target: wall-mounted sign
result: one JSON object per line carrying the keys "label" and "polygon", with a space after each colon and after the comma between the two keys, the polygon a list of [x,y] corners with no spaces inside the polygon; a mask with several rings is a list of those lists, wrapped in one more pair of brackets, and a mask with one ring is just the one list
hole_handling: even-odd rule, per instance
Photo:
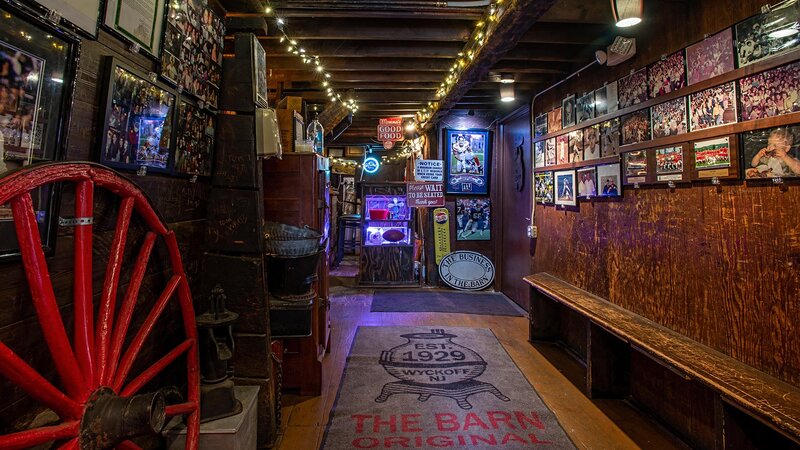
{"label": "wall-mounted sign", "polygon": [[394,117],[392,118],[383,118],[379,119],[379,124],[377,130],[378,140],[382,142],[396,142],[404,140],[404,136],[401,117]]}
{"label": "wall-mounted sign", "polygon": [[370,156],[365,159],[363,163],[363,168],[366,173],[373,174],[378,171],[380,167],[380,163],[378,159],[374,157]]}
{"label": "wall-mounted sign", "polygon": [[445,130],[445,146],[444,150],[447,161],[447,186],[446,193],[451,194],[468,194],[487,195],[489,191],[489,179],[491,156],[490,132],[482,130]]}
{"label": "wall-mounted sign", "polygon": [[449,213],[448,209],[444,208],[438,208],[433,211],[433,219],[435,251],[435,261],[437,266],[445,256],[450,253],[450,236]]}
{"label": "wall-mounted sign", "polygon": [[443,182],[444,164],[444,160],[433,160],[417,159],[415,164],[416,166],[415,175],[416,181],[433,182]]}
{"label": "wall-mounted sign", "polygon": [[410,207],[441,207],[445,205],[445,201],[443,183],[408,182],[407,185],[407,205]]}
{"label": "wall-mounted sign", "polygon": [[484,256],[478,253],[470,251],[457,251],[449,254],[444,257],[439,264],[439,274],[441,279],[449,286],[458,290],[481,290],[491,285],[495,276],[495,268],[491,260]]}

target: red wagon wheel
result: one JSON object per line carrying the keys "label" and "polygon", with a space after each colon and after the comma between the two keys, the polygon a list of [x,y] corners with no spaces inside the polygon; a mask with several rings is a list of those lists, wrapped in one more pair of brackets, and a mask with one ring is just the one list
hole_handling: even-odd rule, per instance
{"label": "red wagon wheel", "polygon": [[[46,344],[65,392],[58,389],[0,341],[0,374],[59,416],[60,424],[31,429],[0,436],[0,449],[26,448],[55,441],[64,449],[139,448],[128,439],[139,435],[160,431],[167,418],[180,415],[187,416],[186,449],[197,449],[199,430],[199,382],[197,336],[192,299],[174,233],[168,230],[142,191],[134,184],[113,171],[98,165],[82,163],[52,163],[21,169],[0,179],[0,205],[10,205],[31,296]],[[71,343],[60,315],[43,250],[30,192],[44,185],[58,182],[75,184],[75,215],[78,223],[74,235],[74,335]],[[95,188],[105,189],[121,199],[119,211],[96,319],[92,296],[92,222],[93,210]],[[131,372],[139,354],[157,321],[173,297],[178,297],[185,337],[179,345],[135,376]],[[150,256],[156,241],[163,239],[169,254],[172,276],[151,309],[138,330],[129,330]],[[140,390],[180,357],[186,359],[187,391],[183,403],[166,405],[162,392],[139,394]],[[133,268],[128,286],[117,311],[117,293],[131,218],[134,212],[141,218],[147,231]]]}

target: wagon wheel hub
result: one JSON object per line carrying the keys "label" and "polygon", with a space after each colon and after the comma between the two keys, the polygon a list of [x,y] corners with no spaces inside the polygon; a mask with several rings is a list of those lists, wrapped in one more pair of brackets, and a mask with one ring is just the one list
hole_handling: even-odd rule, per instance
{"label": "wagon wheel hub", "polygon": [[159,434],[166,423],[166,403],[164,394],[159,391],[154,393],[144,394],[126,398],[118,396],[110,388],[104,387],[97,390],[89,399],[82,419],[79,440],[81,449],[96,450],[113,448],[121,442],[139,436]]}

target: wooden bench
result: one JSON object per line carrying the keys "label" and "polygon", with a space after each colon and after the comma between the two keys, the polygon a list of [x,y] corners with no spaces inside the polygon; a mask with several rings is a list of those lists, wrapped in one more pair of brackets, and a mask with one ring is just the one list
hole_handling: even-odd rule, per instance
{"label": "wooden bench", "polygon": [[[708,439],[696,438],[690,428],[666,422],[673,430],[683,428],[685,433],[677,433],[695,446],[720,449],[743,448],[800,448],[800,389],[585,291],[546,273],[539,273],[524,278],[531,288],[530,338],[532,342],[561,340],[564,327],[561,321],[565,314],[576,313],[586,319],[586,394],[593,398],[631,398],[631,373],[642,373],[631,368],[632,357],[641,359],[640,354],[658,363],[688,383],[699,383],[701,391],[708,391],[712,411],[685,412],[681,414],[708,414],[706,421],[710,426]],[[687,404],[692,399],[671,399],[678,404]]]}

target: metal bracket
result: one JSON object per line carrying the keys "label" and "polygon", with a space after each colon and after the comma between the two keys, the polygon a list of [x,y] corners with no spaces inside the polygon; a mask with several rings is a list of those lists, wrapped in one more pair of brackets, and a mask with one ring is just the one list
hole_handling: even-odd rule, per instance
{"label": "metal bracket", "polygon": [[59,226],[68,227],[91,225],[93,224],[93,217],[81,217],[69,218],[59,217],[58,222]]}
{"label": "metal bracket", "polygon": [[129,51],[133,53],[139,53],[141,46],[137,43],[132,43],[129,48]]}
{"label": "metal bracket", "polygon": [[771,179],[774,185],[783,185],[784,183],[784,179],[781,177],[776,177]]}
{"label": "metal bracket", "polygon": [[717,186],[721,185],[721,182],[719,178],[719,177],[714,176],[711,180],[712,184]]}
{"label": "metal bracket", "polygon": [[669,181],[668,183],[668,187],[671,189],[675,189],[676,187],[676,185],[674,181]]}
{"label": "metal bracket", "polygon": [[634,189],[640,189],[640,184],[637,182],[635,182],[634,185]]}
{"label": "metal bracket", "polygon": [[192,184],[196,183],[198,179],[198,175],[196,173],[189,178],[189,183],[193,183]]}
{"label": "metal bracket", "polygon": [[151,82],[155,83],[157,80],[157,74],[154,72],[150,72],[149,71],[148,76]]}
{"label": "metal bracket", "polygon": [[52,22],[57,25],[59,25],[61,21],[62,15],[60,12],[54,9],[52,9],[48,11],[46,15],[46,19]]}
{"label": "metal bracket", "polygon": [[147,174],[147,166],[140,166],[137,171],[137,176],[146,176]]}

